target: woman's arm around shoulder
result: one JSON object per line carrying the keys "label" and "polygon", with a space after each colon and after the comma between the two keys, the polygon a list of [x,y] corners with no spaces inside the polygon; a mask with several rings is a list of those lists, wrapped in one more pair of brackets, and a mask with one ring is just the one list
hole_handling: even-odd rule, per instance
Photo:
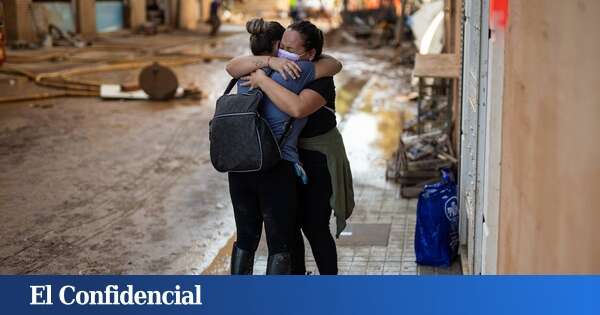
{"label": "woman's arm around shoulder", "polygon": [[315,112],[323,106],[325,106],[327,101],[321,94],[311,89],[305,88],[297,95],[283,87],[269,77],[261,70],[257,70],[248,76],[241,79],[248,81],[242,84],[243,85],[250,86],[254,88],[259,87],[271,100],[282,111],[295,118],[304,118]]}
{"label": "woman's arm around shoulder", "polygon": [[226,66],[226,70],[231,76],[235,78],[239,78],[252,72],[263,67],[267,67],[268,61],[269,56],[238,56],[229,61]]}
{"label": "woman's arm around shoulder", "polygon": [[226,66],[226,70],[232,77],[237,78],[247,75],[261,68],[269,67],[280,73],[285,81],[289,77],[296,80],[300,75],[301,69],[295,62],[281,58],[269,56],[238,56],[229,61]]}
{"label": "woman's arm around shoulder", "polygon": [[334,76],[342,70],[343,66],[341,62],[335,58],[331,56],[323,54],[319,60],[315,64],[315,79],[317,79],[330,76]]}

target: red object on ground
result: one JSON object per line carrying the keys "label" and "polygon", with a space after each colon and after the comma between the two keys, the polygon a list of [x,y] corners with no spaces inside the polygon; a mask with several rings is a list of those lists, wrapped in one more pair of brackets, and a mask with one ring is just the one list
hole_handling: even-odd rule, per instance
{"label": "red object on ground", "polygon": [[509,0],[491,0],[490,7],[490,26],[497,28],[503,29],[506,27],[508,20],[508,10]]}

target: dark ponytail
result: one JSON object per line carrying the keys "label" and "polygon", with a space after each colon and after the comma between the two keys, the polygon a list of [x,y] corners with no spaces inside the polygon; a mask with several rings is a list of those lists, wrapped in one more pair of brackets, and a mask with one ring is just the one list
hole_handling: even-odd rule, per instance
{"label": "dark ponytail", "polygon": [[304,40],[304,46],[305,50],[315,49],[316,53],[314,58],[317,59],[321,56],[324,44],[324,37],[322,31],[312,23],[308,21],[301,21],[291,24],[288,28],[295,31],[301,34]]}
{"label": "dark ponytail", "polygon": [[276,41],[280,41],[286,29],[279,23],[274,21],[266,22],[261,18],[256,19],[253,19],[247,22],[246,27],[247,31],[251,34],[250,39],[250,46],[251,50],[254,55],[265,55],[273,53],[273,46]]}

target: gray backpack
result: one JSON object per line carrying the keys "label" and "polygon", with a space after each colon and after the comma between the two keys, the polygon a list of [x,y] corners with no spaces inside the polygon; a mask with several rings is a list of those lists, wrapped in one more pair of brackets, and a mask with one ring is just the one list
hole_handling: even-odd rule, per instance
{"label": "gray backpack", "polygon": [[282,158],[281,147],[290,131],[292,123],[292,118],[287,122],[284,134],[280,139],[276,139],[268,123],[260,114],[258,110],[264,93],[258,89],[254,89],[246,93],[229,94],[238,79],[232,79],[225,92],[216,102],[215,114],[209,124],[210,153],[211,161],[215,169],[220,172],[249,172],[266,170],[276,165]]}

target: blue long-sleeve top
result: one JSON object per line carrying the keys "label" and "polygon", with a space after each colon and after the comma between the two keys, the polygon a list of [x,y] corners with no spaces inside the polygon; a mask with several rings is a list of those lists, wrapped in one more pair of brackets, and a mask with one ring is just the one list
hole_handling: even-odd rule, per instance
{"label": "blue long-sleeve top", "polygon": [[[269,97],[265,94],[261,102],[260,109],[260,113],[267,121],[277,139],[280,139],[283,135],[286,125],[290,118],[288,114],[282,111],[273,103]],[[315,72],[314,63],[307,61],[297,61],[302,71],[299,78],[284,80],[280,73],[274,71],[270,76],[275,82],[294,93],[298,94],[303,90],[306,85],[315,79]],[[300,133],[306,124],[308,118],[294,119],[291,129],[285,142],[282,147],[282,157],[286,160],[295,163],[299,163],[299,157],[297,147],[297,143]],[[239,81],[237,87],[237,93],[244,93],[249,91],[249,87],[239,85],[244,81]]]}

